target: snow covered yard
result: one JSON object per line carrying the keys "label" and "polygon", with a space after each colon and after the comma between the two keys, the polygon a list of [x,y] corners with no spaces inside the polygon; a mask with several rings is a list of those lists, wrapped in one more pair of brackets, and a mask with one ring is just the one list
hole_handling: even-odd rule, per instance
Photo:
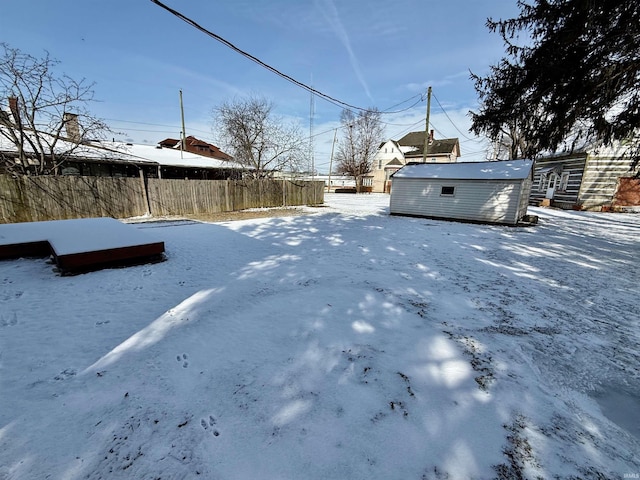
{"label": "snow covered yard", "polygon": [[267,218],[221,223],[178,222],[138,223],[165,241],[168,262],[59,278],[41,258],[0,261],[0,479],[192,479],[384,479],[637,478],[640,473],[640,347],[639,296],[640,216],[530,209],[541,218],[536,228],[512,228],[389,216],[387,195],[326,195],[326,207],[301,217]]}

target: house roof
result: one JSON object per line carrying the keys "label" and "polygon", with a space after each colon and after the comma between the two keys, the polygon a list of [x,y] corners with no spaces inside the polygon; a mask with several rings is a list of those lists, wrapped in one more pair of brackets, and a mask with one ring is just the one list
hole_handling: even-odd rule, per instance
{"label": "house roof", "polygon": [[[64,140],[58,140],[56,147],[56,154],[71,152],[68,156],[68,160],[101,163],[113,163],[139,165],[151,165],[170,166],[188,168],[213,169],[244,169],[247,168],[235,162],[184,151],[173,148],[162,148],[151,145],[141,145],[118,142],[109,142],[95,141],[77,145]],[[0,151],[15,153],[17,150],[14,144],[7,139],[4,135],[0,135]],[[30,148],[27,143],[24,148],[29,152]]]}
{"label": "house roof", "polygon": [[420,147],[424,145],[425,135],[425,131],[417,131],[415,132],[411,132],[407,134],[397,141],[399,145],[405,146],[409,146]]}
{"label": "house roof", "polygon": [[[78,161],[92,161],[97,162],[120,163],[154,164],[153,160],[138,158],[132,155],[123,149],[124,143],[112,143],[106,146],[99,142],[78,144],[62,139],[57,139],[54,154],[59,155],[65,155]],[[0,133],[0,151],[10,153],[17,154],[16,146],[7,138]],[[24,149],[27,154],[34,153],[29,142],[25,142]],[[42,138],[53,142],[53,138],[45,133],[41,133]]]}
{"label": "house roof", "polygon": [[[404,155],[408,156],[422,156],[423,152],[425,137],[425,131],[409,132],[397,142],[401,146],[408,146],[416,148]],[[428,154],[449,154],[453,152],[455,147],[457,146],[457,156],[460,156],[459,138],[449,138],[447,139],[433,139],[429,145]]]}
{"label": "house roof", "polygon": [[165,147],[171,148],[174,147],[179,144],[180,140],[178,139],[168,138],[158,143],[160,146]]}
{"label": "house roof", "polygon": [[[223,160],[231,160],[234,158],[222,151],[215,145],[199,139],[193,136],[187,136],[185,139],[185,150],[202,155]],[[174,148],[180,151],[180,139],[168,138],[158,143],[162,148]],[[193,150],[197,148],[197,152]]]}
{"label": "house roof", "polygon": [[430,163],[410,164],[405,166],[394,174],[392,178],[440,179],[453,180],[500,180],[523,179],[527,178],[530,174],[533,163],[533,161],[528,159],[516,160],[487,162]]}
{"label": "house roof", "polygon": [[124,148],[127,153],[138,158],[154,161],[162,166],[170,166],[192,168],[225,169],[242,169],[246,168],[235,162],[215,158],[173,148],[161,148],[150,145],[127,144]]}
{"label": "house roof", "polygon": [[400,148],[400,144],[395,140],[390,139],[390,140],[385,141],[380,143],[379,148],[378,146],[379,150],[381,148],[388,143],[390,143],[394,145],[399,149]]}

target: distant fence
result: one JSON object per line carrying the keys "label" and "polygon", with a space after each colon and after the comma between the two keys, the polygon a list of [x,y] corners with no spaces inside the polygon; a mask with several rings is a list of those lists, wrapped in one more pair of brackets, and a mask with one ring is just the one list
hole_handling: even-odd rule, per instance
{"label": "distant fence", "polygon": [[0,174],[0,223],[7,223],[107,216],[117,218],[133,217],[148,214],[155,216],[217,213],[252,208],[321,204],[324,200],[324,182],[269,180],[183,180],[112,177],[60,176],[27,176],[16,178]]}

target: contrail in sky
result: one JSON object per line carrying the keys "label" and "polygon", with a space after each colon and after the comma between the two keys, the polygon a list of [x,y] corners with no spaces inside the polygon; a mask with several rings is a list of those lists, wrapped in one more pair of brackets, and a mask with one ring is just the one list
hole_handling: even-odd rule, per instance
{"label": "contrail in sky", "polygon": [[318,0],[317,2],[321,8],[322,13],[346,49],[348,53],[351,65],[367,96],[373,101],[373,99],[367,84],[365,80],[356,57],[351,46],[351,43],[348,34],[341,21],[337,10],[333,0]]}

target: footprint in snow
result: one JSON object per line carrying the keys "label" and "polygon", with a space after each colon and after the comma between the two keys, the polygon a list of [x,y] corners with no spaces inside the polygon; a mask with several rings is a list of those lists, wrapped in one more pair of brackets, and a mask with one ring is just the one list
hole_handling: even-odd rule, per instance
{"label": "footprint in snow", "polygon": [[54,377],[55,380],[65,380],[76,375],[77,371],[74,369],[70,368],[64,370]]}
{"label": "footprint in snow", "polygon": [[216,420],[213,416],[209,415],[208,419],[201,419],[200,423],[203,429],[206,431],[210,429],[213,436],[218,437],[221,433],[216,429],[214,427],[216,424]]}
{"label": "footprint in snow", "polygon": [[188,359],[188,357],[186,353],[179,355],[176,358],[178,362],[182,362],[182,366],[183,368],[187,368],[189,364]]}

